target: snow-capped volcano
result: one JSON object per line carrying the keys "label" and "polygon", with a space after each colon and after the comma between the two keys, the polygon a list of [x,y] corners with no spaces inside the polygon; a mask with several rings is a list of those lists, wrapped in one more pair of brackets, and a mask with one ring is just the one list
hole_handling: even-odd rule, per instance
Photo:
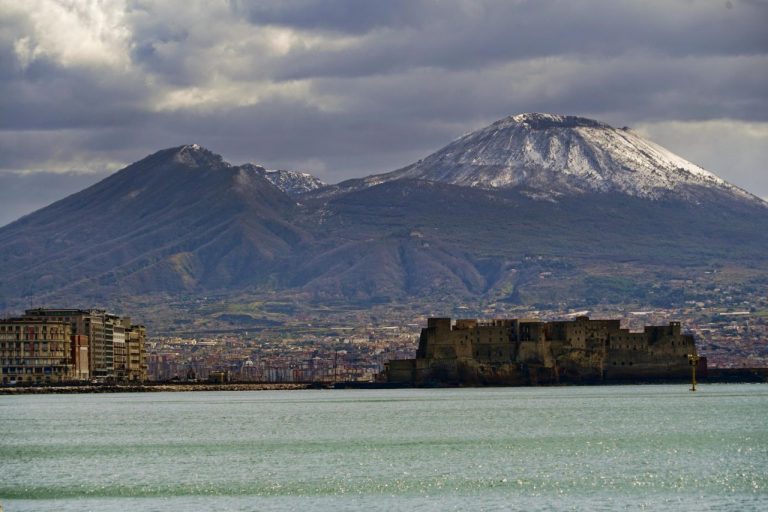
{"label": "snow-capped volcano", "polygon": [[396,179],[419,179],[482,188],[518,188],[532,197],[553,199],[559,196],[591,192],[618,192],[637,197],[655,199],[671,195],[695,201],[697,188],[716,189],[750,200],[763,201],[626,128],[618,129],[597,121],[580,117],[533,113],[526,113],[505,118],[462,137],[420,161],[397,171],[365,178],[365,184],[371,185]]}

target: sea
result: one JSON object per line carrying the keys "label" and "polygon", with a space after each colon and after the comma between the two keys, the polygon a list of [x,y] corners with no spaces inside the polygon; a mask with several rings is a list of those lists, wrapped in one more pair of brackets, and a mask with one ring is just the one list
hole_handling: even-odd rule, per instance
{"label": "sea", "polygon": [[695,393],[682,385],[511,388],[268,391],[0,396],[0,503],[6,511],[335,511],[563,510],[586,511],[645,510],[703,511],[709,510],[768,511],[768,384],[701,384]]}

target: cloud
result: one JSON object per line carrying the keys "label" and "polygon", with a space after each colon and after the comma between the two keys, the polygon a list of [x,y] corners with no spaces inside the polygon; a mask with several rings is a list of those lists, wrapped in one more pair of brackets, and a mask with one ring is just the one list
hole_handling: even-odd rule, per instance
{"label": "cloud", "polygon": [[386,2],[360,2],[356,0],[328,0],[321,2],[310,0],[287,0],[279,2],[259,3],[242,0],[234,0],[229,3],[235,16],[244,18],[254,25],[273,25],[288,26],[306,30],[330,31],[340,33],[364,34],[376,29],[391,27],[401,28],[406,27],[417,27],[425,23],[434,12],[430,7],[431,2],[424,2],[416,0],[390,0]]}
{"label": "cloud", "polygon": [[203,144],[233,162],[256,161],[270,167],[302,167],[329,182],[393,169],[422,157],[468,131],[515,112],[540,111],[584,115],[618,125],[640,126],[656,141],[693,160],[702,157],[711,171],[731,176],[743,187],[762,194],[764,154],[754,147],[768,147],[766,136],[749,131],[768,122],[765,85],[768,81],[768,4],[759,1],[697,2],[585,0],[577,3],[561,0],[416,1],[360,2],[353,0],[307,0],[206,2],[133,0],[128,1],[0,0],[0,171],[80,171],[103,173],[165,147],[191,142]]}
{"label": "cloud", "polygon": [[103,66],[128,66],[126,51],[130,31],[124,22],[125,3],[118,0],[113,0],[108,7],[104,2],[91,1],[85,2],[63,2],[52,0],[26,0],[22,3],[7,3],[3,5],[3,15],[24,19],[25,35],[16,38],[12,46],[21,67],[26,68],[34,61],[41,58],[49,58],[64,66]]}
{"label": "cloud", "polygon": [[716,3],[625,2],[597,1],[575,4],[570,2],[532,1],[514,2],[503,1],[477,3],[459,2],[419,3],[423,11],[419,25],[378,25],[359,37],[354,46],[347,48],[315,48],[305,52],[299,47],[291,57],[280,61],[276,76],[287,78],[305,78],[309,76],[353,76],[386,74],[420,67],[450,69],[482,69],[492,64],[556,56],[572,58],[652,55],[679,58],[704,55],[733,56],[764,54],[768,46],[764,33],[766,9],[759,4],[739,3],[739,8],[729,10]]}

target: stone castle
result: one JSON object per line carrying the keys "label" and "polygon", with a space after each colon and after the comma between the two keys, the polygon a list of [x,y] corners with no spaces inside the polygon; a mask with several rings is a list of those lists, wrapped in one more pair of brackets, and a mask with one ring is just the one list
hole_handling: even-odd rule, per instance
{"label": "stone castle", "polygon": [[[450,318],[429,318],[427,327],[422,330],[415,359],[393,360],[386,364],[385,374],[387,381],[394,384],[415,385],[523,385],[679,380],[690,378],[691,370],[688,355],[697,353],[693,336],[681,333],[680,322],[672,322],[666,326],[646,326],[642,332],[634,332],[621,328],[619,320],[594,320],[582,315],[571,321],[555,321],[551,322],[511,319],[499,319],[486,322],[465,319],[452,322]],[[701,358],[700,365],[706,366],[705,358]]]}

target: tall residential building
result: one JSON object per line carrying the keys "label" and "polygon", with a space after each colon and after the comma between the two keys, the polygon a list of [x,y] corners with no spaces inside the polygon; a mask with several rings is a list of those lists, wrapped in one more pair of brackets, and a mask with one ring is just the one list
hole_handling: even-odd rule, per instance
{"label": "tall residential building", "polygon": [[56,320],[69,323],[73,334],[87,339],[88,367],[89,378],[101,381],[114,380],[119,381],[128,380],[141,381],[146,379],[146,354],[144,344],[146,339],[145,328],[140,325],[131,324],[130,317],[122,317],[108,313],[104,310],[92,309],[87,310],[77,309],[47,309],[39,308],[27,310],[24,317],[30,318]]}
{"label": "tall residential building", "polygon": [[71,337],[72,341],[72,360],[74,364],[75,370],[73,378],[77,381],[86,381],[90,379],[89,362],[89,338],[84,335],[73,334]]}
{"label": "tall residential building", "polygon": [[125,334],[126,354],[126,371],[125,380],[132,381],[142,381],[147,379],[147,372],[146,335],[146,331],[143,325],[131,325]]}
{"label": "tall residential building", "polygon": [[[115,322],[111,322],[112,338],[112,364],[116,380],[122,381],[126,380],[127,368],[126,332],[126,326],[121,319]],[[130,319],[125,319],[129,329],[130,323]]]}
{"label": "tall residential building", "polygon": [[73,335],[70,324],[63,321],[40,318],[13,318],[0,321],[0,380],[1,384],[24,383],[40,384],[64,382],[77,379],[79,375],[87,375],[87,346],[85,353],[81,352],[83,340],[78,336]]}

